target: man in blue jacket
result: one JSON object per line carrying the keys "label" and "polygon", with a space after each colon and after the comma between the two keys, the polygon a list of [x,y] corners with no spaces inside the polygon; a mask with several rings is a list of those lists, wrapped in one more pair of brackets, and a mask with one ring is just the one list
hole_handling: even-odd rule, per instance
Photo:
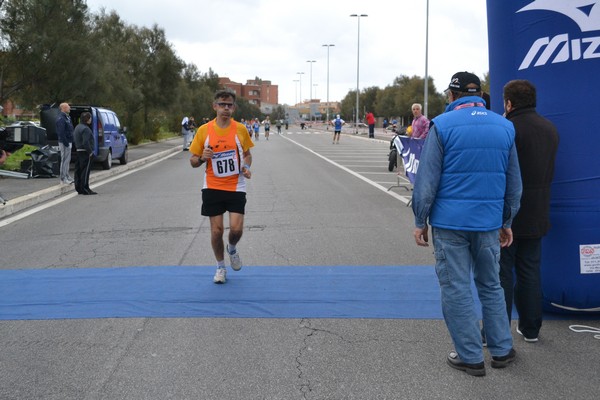
{"label": "man in blue jacket", "polygon": [[69,172],[71,157],[71,149],[73,141],[73,134],[74,128],[69,114],[70,110],[70,105],[67,103],[60,103],[60,112],[56,120],[56,131],[61,158],[60,173],[60,181],[64,184],[69,184],[74,182],[73,178],[70,177]]}
{"label": "man in blue jacket", "polygon": [[414,237],[418,246],[428,246],[428,221],[431,226],[444,318],[455,347],[447,356],[447,364],[474,376],[486,375],[479,318],[471,291],[472,275],[481,302],[488,349],[492,357],[491,366],[496,369],[505,367],[516,358],[506,311],[503,291],[499,279],[500,248],[512,244],[511,223],[519,208],[522,186],[515,144],[515,133],[513,125],[503,117],[487,109],[481,95],[481,85],[478,76],[467,72],[459,72],[453,76],[447,91],[450,103],[443,114],[433,119],[423,149],[415,182],[412,206],[415,217]]}

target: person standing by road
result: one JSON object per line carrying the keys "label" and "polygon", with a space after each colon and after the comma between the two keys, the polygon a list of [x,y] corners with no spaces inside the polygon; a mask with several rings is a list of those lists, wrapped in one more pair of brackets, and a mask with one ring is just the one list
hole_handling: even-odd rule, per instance
{"label": "person standing by road", "polygon": [[418,103],[414,103],[411,108],[414,118],[412,122],[412,133],[411,137],[414,139],[425,139],[427,135],[429,128],[430,121],[422,114],[422,106]]}
{"label": "person standing by road", "polygon": [[190,144],[195,134],[196,128],[197,130],[197,125],[194,117],[192,116],[190,116],[188,122],[188,132],[189,136],[188,140]]}
{"label": "person standing by road", "polygon": [[59,149],[61,157],[60,174],[60,180],[62,184],[69,184],[74,182],[73,178],[69,175],[69,171],[71,158],[71,151],[73,140],[73,132],[74,128],[69,114],[70,112],[70,106],[67,102],[59,104],[60,111],[58,115],[55,123]]}
{"label": "person standing by road", "polygon": [[190,119],[186,116],[185,115],[181,122],[181,127],[182,127],[181,131],[183,139],[183,151],[188,151],[190,139],[189,138],[190,134],[189,129],[189,125]]}
{"label": "person standing by road", "polygon": [[73,134],[77,157],[75,165],[75,188],[77,192],[82,195],[93,195],[98,194],[89,188],[89,178],[93,159],[94,141],[93,133],[90,127],[92,119],[90,112],[83,112],[80,117],[80,123],[76,126]]}
{"label": "person standing by road", "polygon": [[369,133],[369,138],[374,138],[375,120],[375,118],[372,112],[368,112],[365,117],[366,121],[368,125]]}
{"label": "person standing by road", "polygon": [[[517,331],[528,342],[537,342],[542,323],[542,294],[540,270],[542,243],[542,238],[550,229],[549,215],[551,184],[553,179],[555,160],[559,142],[559,135],[554,124],[536,112],[536,87],[528,80],[512,80],[504,86],[503,93],[506,118],[513,123],[516,133],[515,139],[523,185],[523,192],[520,209],[515,218],[512,225],[514,240],[511,245],[501,249],[500,270],[500,280],[505,296],[507,314],[510,324],[513,301],[519,315]],[[516,285],[513,278],[516,274]]]}
{"label": "person standing by road", "polygon": [[481,83],[476,75],[465,71],[454,74],[447,90],[450,103],[444,113],[433,119],[429,134],[424,144],[414,187],[412,206],[415,217],[414,237],[417,245],[428,246],[428,219],[432,229],[437,274],[441,290],[441,299],[444,318],[455,347],[447,356],[447,364],[476,377],[485,375],[483,346],[478,317],[471,290],[471,275],[474,281],[481,304],[492,368],[504,368],[516,358],[499,277],[499,264],[500,248],[512,244],[511,223],[518,210],[522,187],[516,150],[513,125],[503,117],[487,110],[481,97]]}
{"label": "person standing by road", "polygon": [[335,119],[331,121],[334,127],[333,141],[332,144],[339,143],[342,127],[345,123],[346,122],[342,119],[341,119],[339,114],[337,114]]}
{"label": "person standing by road", "polygon": [[244,125],[233,120],[232,115],[236,106],[236,95],[232,90],[224,89],[216,92],[213,103],[213,108],[216,112],[216,118],[199,128],[190,147],[190,164],[194,169],[206,162],[206,167],[202,192],[202,203],[201,214],[209,217],[211,232],[211,244],[217,263],[217,269],[212,282],[221,284],[226,282],[226,270],[224,258],[224,213],[229,212],[229,225],[228,243],[226,249],[230,259],[231,267],[234,271],[239,271],[243,265],[236,247],[242,236],[246,201],[246,188],[245,179],[251,179],[252,154],[250,150],[254,145],[250,135]]}

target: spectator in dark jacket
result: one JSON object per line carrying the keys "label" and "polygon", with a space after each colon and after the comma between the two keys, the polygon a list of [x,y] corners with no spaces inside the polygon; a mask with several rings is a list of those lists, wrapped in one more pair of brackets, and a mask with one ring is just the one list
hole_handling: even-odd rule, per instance
{"label": "spectator in dark jacket", "polygon": [[94,195],[98,194],[89,188],[89,177],[93,158],[94,142],[93,133],[89,125],[90,125],[92,120],[90,112],[81,113],[80,122],[74,130],[74,140],[77,151],[77,156],[75,168],[75,187],[77,192],[82,195]]}
{"label": "spectator in dark jacket", "polygon": [[[519,161],[523,187],[520,209],[513,222],[512,227],[514,238],[512,245],[501,249],[500,272],[501,284],[504,290],[509,322],[511,318],[513,300],[519,315],[517,331],[528,342],[536,342],[542,323],[542,294],[540,272],[542,238],[550,228],[549,214],[551,185],[553,178],[556,154],[559,142],[559,137],[556,127],[548,120],[536,112],[536,88],[531,82],[524,80],[514,80],[507,83],[504,87],[503,93],[506,118],[514,124],[516,134],[515,140]],[[513,278],[513,268],[516,272],[516,284]]]}
{"label": "spectator in dark jacket", "polygon": [[69,115],[70,109],[70,105],[67,103],[60,103],[60,112],[56,120],[56,131],[61,158],[60,173],[60,183],[67,184],[73,183],[74,179],[70,177],[69,172],[71,157],[71,149],[73,141],[73,132],[74,128]]}

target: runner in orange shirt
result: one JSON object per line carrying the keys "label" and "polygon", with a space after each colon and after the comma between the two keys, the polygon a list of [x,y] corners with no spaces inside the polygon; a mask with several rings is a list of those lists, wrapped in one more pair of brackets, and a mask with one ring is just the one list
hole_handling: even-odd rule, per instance
{"label": "runner in orange shirt", "polygon": [[250,150],[254,145],[245,126],[233,120],[232,115],[236,106],[236,94],[228,89],[217,91],[214,97],[213,108],[216,112],[216,118],[199,128],[189,148],[191,154],[190,163],[194,169],[206,162],[206,167],[202,192],[202,205],[201,214],[209,217],[211,230],[211,245],[217,261],[217,269],[213,279],[214,283],[226,283],[226,270],[224,258],[225,245],[223,240],[224,226],[224,213],[229,212],[230,227],[227,248],[232,270],[237,271],[241,269],[242,263],[236,246],[242,236],[246,199],[246,190],[245,179],[251,179],[252,156]]}

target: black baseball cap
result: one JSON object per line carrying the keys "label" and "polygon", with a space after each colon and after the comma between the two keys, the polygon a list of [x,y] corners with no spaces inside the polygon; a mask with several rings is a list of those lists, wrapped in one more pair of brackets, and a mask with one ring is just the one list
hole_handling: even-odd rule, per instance
{"label": "black baseball cap", "polygon": [[[464,71],[466,72],[459,72],[453,75],[450,83],[448,87],[449,90],[457,92],[474,93],[481,91],[481,83],[479,78],[474,74]],[[466,87],[471,84],[475,84],[477,87]]]}

